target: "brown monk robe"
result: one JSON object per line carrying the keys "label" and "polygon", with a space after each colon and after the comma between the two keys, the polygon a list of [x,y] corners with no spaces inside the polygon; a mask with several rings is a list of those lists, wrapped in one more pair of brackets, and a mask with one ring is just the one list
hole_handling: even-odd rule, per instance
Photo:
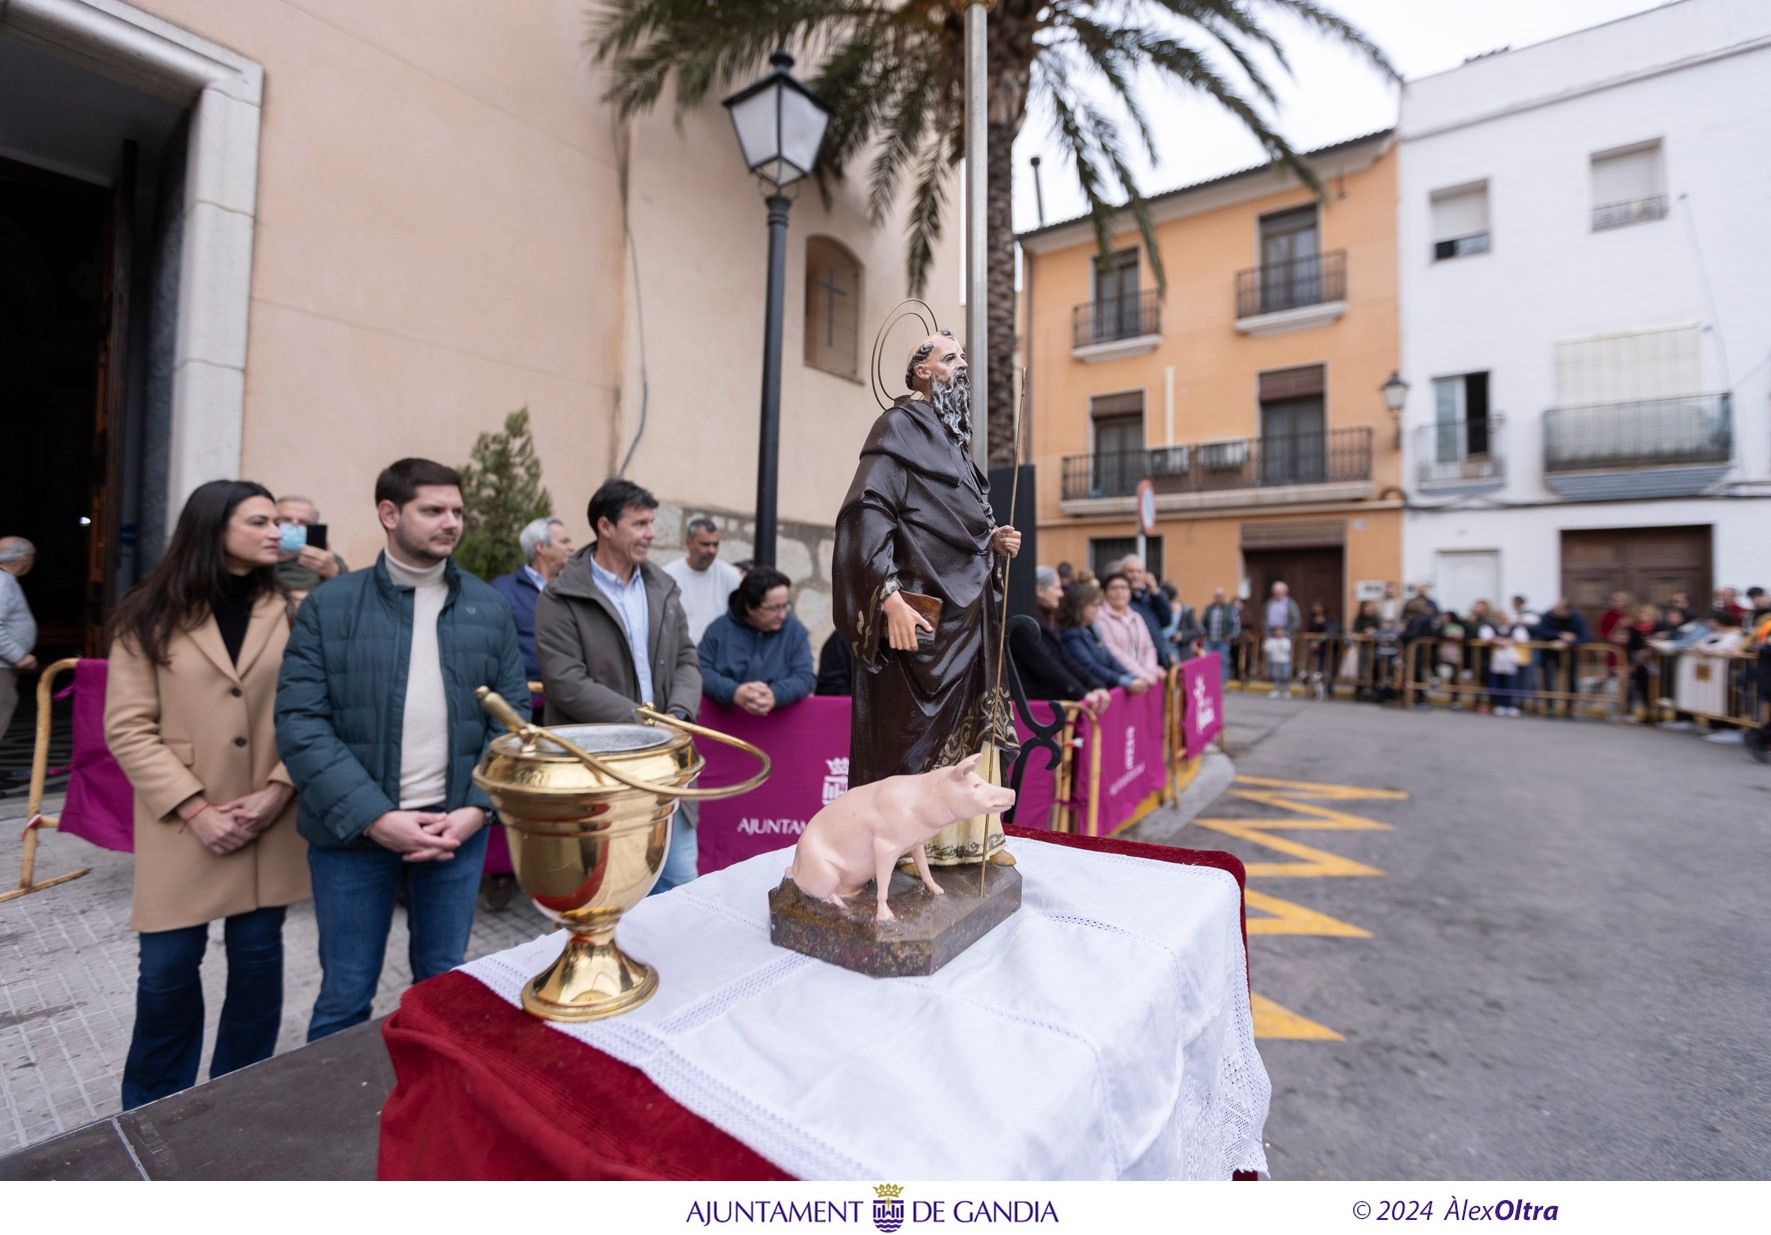
{"label": "brown monk robe", "polygon": [[[933,336],[913,355],[907,380],[916,390],[879,416],[869,434],[835,528],[833,617],[855,656],[849,785],[856,786],[894,775],[920,773],[958,763],[991,741],[1014,741],[1006,697],[999,711],[988,704],[995,683],[996,627],[1002,597],[992,566],[996,551],[1014,552],[1020,544],[1014,528],[997,528],[987,501],[988,481],[970,458],[969,388],[962,349],[948,336]],[[939,598],[941,610],[931,646],[912,651],[893,650],[887,643],[888,618],[898,589]],[[931,863],[950,865],[997,854],[1003,842],[999,818],[979,817],[944,830],[925,847]],[[993,732],[997,716],[1008,732]]]}

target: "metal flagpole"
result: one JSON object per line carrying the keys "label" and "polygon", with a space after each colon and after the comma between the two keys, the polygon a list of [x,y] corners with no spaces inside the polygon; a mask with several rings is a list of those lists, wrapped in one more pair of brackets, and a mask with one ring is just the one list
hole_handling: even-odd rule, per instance
{"label": "metal flagpole", "polygon": [[987,58],[986,19],[993,0],[966,0],[965,9],[966,92],[965,97],[966,224],[966,350],[972,390],[973,424],[972,454],[980,469],[988,476],[989,398],[989,353],[987,275],[988,240],[987,229],[988,170],[987,147]]}
{"label": "metal flagpole", "polygon": [[[997,608],[998,642],[994,684],[990,703],[996,718],[991,741],[997,758],[996,768],[998,779],[1002,780],[1001,749],[995,746],[995,739],[1005,725],[1013,726],[1013,708],[1009,707],[1007,717],[1003,715],[1002,684],[1006,651],[1006,635],[1008,592],[1007,585],[1013,558],[1004,557],[1001,582],[1002,602]],[[1024,369],[1017,403],[1013,428],[1013,468],[1008,512],[1009,525],[1013,526],[1017,515],[1019,473],[1020,469],[1027,376]],[[984,896],[986,868],[989,864],[988,846],[988,825],[986,821],[983,859],[980,864],[980,897]]]}

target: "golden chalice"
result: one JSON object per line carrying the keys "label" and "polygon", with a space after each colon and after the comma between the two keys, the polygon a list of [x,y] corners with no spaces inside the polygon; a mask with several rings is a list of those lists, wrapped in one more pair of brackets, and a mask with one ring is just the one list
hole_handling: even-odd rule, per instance
{"label": "golden chalice", "polygon": [[[539,910],[571,933],[561,955],[523,989],[523,1004],[534,1016],[557,1021],[588,1021],[618,1014],[644,1003],[658,988],[657,970],[623,952],[613,940],[619,918],[648,894],[661,874],[678,800],[729,797],[760,785],[770,772],[770,758],[751,744],[641,707],[645,723],[572,725],[543,728],[523,722],[500,695],[483,686],[477,692],[484,708],[510,731],[492,741],[472,778],[490,797],[505,828],[516,878]],[[689,788],[705,764],[691,738],[698,734],[736,746],[761,760],[761,770],[746,782],[712,789]]]}

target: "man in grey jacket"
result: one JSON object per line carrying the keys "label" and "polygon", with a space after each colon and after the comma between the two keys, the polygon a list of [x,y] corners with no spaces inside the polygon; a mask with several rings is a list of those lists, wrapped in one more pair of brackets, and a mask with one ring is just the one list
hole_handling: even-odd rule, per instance
{"label": "man in grey jacket", "polygon": [[[4,735],[18,705],[18,674],[38,668],[33,651],[37,636],[37,626],[18,579],[31,570],[36,554],[35,545],[20,537],[0,537],[0,736]],[[0,771],[0,788],[12,777]]]}
{"label": "man in grey jacket", "polygon": [[[649,491],[629,481],[614,478],[601,485],[589,503],[587,518],[596,536],[593,544],[575,553],[537,600],[534,636],[550,723],[617,723],[634,721],[639,703],[690,721],[697,716],[703,688],[698,659],[676,582],[648,561],[658,501]],[[680,806],[663,871],[655,891],[665,891],[695,878],[698,855],[693,802]]]}

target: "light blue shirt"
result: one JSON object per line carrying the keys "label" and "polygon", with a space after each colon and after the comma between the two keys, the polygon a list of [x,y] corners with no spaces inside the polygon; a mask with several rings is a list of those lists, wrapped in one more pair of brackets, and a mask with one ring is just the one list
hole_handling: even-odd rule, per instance
{"label": "light blue shirt", "polygon": [[625,624],[630,650],[635,667],[641,702],[652,704],[656,702],[649,660],[649,611],[642,571],[636,565],[626,585],[598,563],[593,556],[590,561],[590,571],[594,582],[613,604]]}
{"label": "light blue shirt", "polygon": [[37,639],[37,628],[31,610],[17,578],[7,571],[0,570],[0,667],[10,667],[31,653]]}
{"label": "light blue shirt", "polygon": [[535,586],[538,591],[546,591],[547,580],[530,565],[525,564],[522,568],[525,575]]}

